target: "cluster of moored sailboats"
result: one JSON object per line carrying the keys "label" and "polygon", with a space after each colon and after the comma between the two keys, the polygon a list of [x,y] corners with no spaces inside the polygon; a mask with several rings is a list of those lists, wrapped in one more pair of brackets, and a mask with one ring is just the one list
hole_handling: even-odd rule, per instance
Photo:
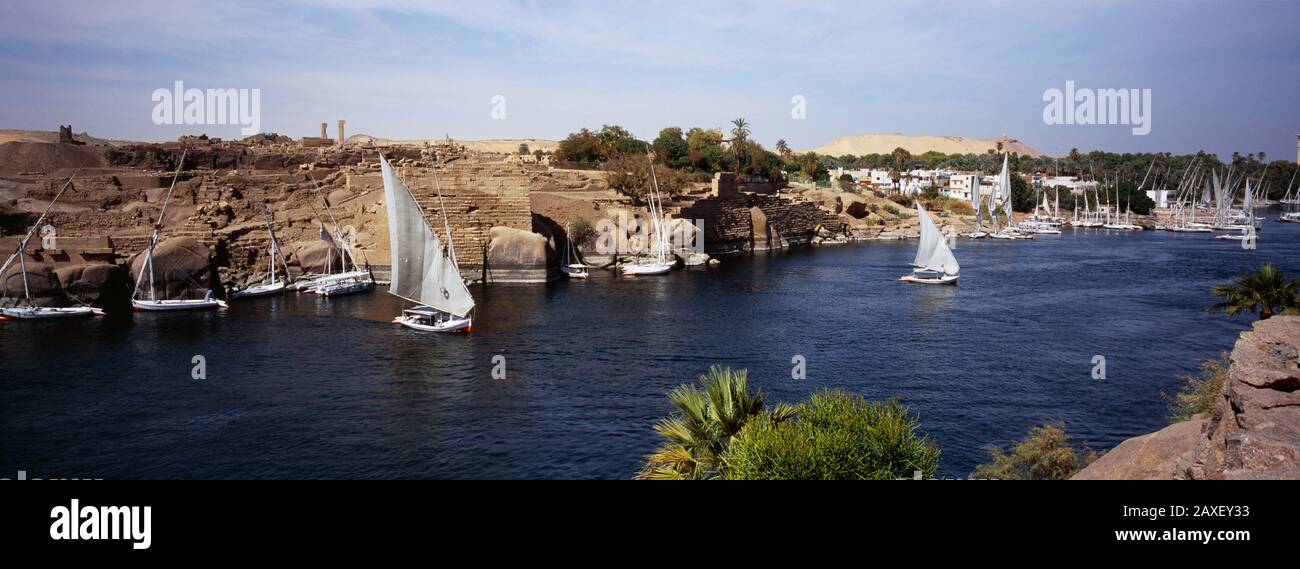
{"label": "cluster of moored sailboats", "polygon": [[[329,258],[325,274],[311,275],[294,280],[291,276],[269,214],[260,203],[270,242],[267,278],[262,282],[231,294],[230,300],[271,296],[294,290],[328,297],[367,291],[373,288],[375,283],[370,271],[361,267],[357,262],[352,248],[339,228],[327,201],[321,198],[334,230],[332,236],[321,220],[321,237],[329,246]],[[201,298],[168,298],[166,292],[159,294],[159,288],[165,286],[166,279],[160,279],[155,264],[155,254],[165,232],[166,214],[188,153],[183,150],[172,180],[164,197],[157,220],[153,225],[139,266],[131,301],[133,310],[141,312],[171,312],[227,309],[229,305],[210,290]],[[19,320],[44,320],[104,316],[104,310],[89,306],[65,307],[36,307],[32,302],[24,253],[30,241],[76,176],[74,172],[0,269],[0,275],[4,275],[14,263],[21,267],[25,295],[15,306],[0,309],[0,317]],[[335,256],[339,259],[338,273],[333,270]],[[170,271],[163,269],[162,274],[174,276]],[[314,191],[321,196],[319,184]]]}

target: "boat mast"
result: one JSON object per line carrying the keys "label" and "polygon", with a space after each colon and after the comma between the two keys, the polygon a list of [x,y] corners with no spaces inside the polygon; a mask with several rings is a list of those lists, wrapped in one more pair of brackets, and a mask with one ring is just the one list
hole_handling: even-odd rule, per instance
{"label": "boat mast", "polygon": [[449,257],[456,268],[459,276],[459,268],[455,253],[454,244],[445,205],[441,191],[439,179],[436,172],[437,168],[436,155],[431,151],[429,151],[430,163],[432,175],[439,203],[439,209],[444,221],[444,227],[447,238],[447,246],[449,253]]}
{"label": "boat mast", "polygon": [[78,167],[57,193],[29,231],[20,242],[16,251],[0,268],[0,278],[4,275],[15,259],[17,259],[23,274],[24,297],[30,305],[30,294],[27,274],[23,253],[30,240],[52,210],[58,200],[71,185],[74,178],[82,170]]}
{"label": "boat mast", "polygon": [[[166,211],[180,174],[183,168],[184,160],[187,154],[187,149],[183,149],[171,184],[165,197],[163,206],[160,211],[158,220],[155,224],[146,254],[146,261],[149,277],[150,301],[156,301],[155,282],[153,259],[154,252],[160,238]],[[144,271],[142,270],[141,278],[137,278],[136,289],[136,294],[138,294],[139,285]]]}

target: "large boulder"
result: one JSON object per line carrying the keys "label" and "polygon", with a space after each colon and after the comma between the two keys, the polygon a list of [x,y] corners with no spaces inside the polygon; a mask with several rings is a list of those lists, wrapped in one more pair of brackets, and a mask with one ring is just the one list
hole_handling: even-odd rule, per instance
{"label": "large boulder", "polygon": [[1300,316],[1276,316],[1256,323],[1253,330],[1240,335],[1231,355],[1227,379],[1211,413],[1122,443],[1076,475],[1074,479],[1300,479]]}
{"label": "large boulder", "polygon": [[[187,237],[176,237],[161,242],[155,249],[153,259],[153,279],[154,293],[158,299],[186,299],[203,298],[213,286],[210,250],[197,240]],[[129,261],[131,282],[140,284],[139,296],[148,299],[149,276],[145,261],[147,256],[142,252],[132,257]]]}
{"label": "large boulder", "polygon": [[67,296],[76,303],[88,304],[113,312],[121,311],[130,307],[132,281],[124,268],[117,265],[101,264],[75,265],[61,268],[56,271],[62,287]]}
{"label": "large boulder", "polygon": [[492,227],[489,233],[490,239],[487,255],[487,277],[489,282],[504,283],[534,283],[547,282],[559,277],[554,270],[556,254],[551,241],[545,235],[507,227]]}
{"label": "large boulder", "polygon": [[1228,378],[1198,447],[1195,461],[1186,469],[1186,477],[1216,479],[1300,479],[1300,316],[1277,316],[1255,323],[1253,330],[1240,335],[1231,355]]}
{"label": "large boulder", "polygon": [[1201,437],[1202,426],[1208,421],[1204,418],[1177,423],[1159,431],[1126,440],[1079,472],[1071,479],[1078,480],[1167,480],[1175,478],[1178,471],[1189,459]]}
{"label": "large boulder", "polygon": [[295,244],[289,248],[286,257],[288,263],[299,266],[304,274],[323,274],[332,270],[337,272],[342,265],[341,256],[337,249],[331,247],[323,241],[316,240],[308,242]]}
{"label": "large boulder", "polygon": [[[30,296],[30,304],[34,306],[56,307],[66,305],[66,299],[57,275],[51,266],[28,258],[25,264],[26,270],[26,290]],[[12,306],[25,297],[24,276],[23,269],[16,259],[13,264],[0,278],[0,296],[4,305]]]}
{"label": "large boulder", "polygon": [[775,227],[769,221],[765,212],[756,206],[750,209],[751,227],[751,251],[781,250],[788,246],[787,242]]}

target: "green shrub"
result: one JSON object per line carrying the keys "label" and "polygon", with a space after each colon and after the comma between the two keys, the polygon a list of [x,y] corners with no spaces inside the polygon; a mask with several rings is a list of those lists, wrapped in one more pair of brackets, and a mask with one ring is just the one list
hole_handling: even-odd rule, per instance
{"label": "green shrub", "polygon": [[673,415],[661,421],[653,428],[665,441],[650,457],[635,478],[650,480],[683,480],[716,478],[724,467],[723,454],[729,443],[748,422],[761,419],[776,423],[786,420],[794,414],[791,407],[779,404],[770,409],[766,407],[761,389],[749,391],[747,371],[714,366],[698,379],[702,389],[692,385],[683,384],[669,392],[669,399],[677,409]]}
{"label": "green shrub", "polygon": [[1097,455],[1085,448],[1081,454],[1069,445],[1064,423],[1057,423],[1032,428],[1027,437],[1018,443],[1008,452],[998,447],[991,446],[986,449],[991,459],[990,463],[978,466],[972,476],[976,478],[1006,480],[1066,480],[1093,461]]}
{"label": "green shrub", "polygon": [[1230,362],[1230,354],[1224,351],[1218,359],[1205,361],[1200,365],[1201,372],[1200,376],[1190,375],[1183,376],[1185,384],[1174,397],[1165,396],[1169,401],[1171,422],[1175,423],[1185,421],[1197,414],[1211,412],[1220,397],[1223,386],[1228,377]]}
{"label": "green shrub", "polygon": [[750,421],[733,439],[725,451],[723,477],[727,479],[885,479],[912,478],[917,470],[927,477],[934,477],[939,463],[940,449],[925,436],[917,434],[918,418],[896,399],[874,403],[839,390],[824,390],[796,406],[794,418],[780,421],[760,416]]}

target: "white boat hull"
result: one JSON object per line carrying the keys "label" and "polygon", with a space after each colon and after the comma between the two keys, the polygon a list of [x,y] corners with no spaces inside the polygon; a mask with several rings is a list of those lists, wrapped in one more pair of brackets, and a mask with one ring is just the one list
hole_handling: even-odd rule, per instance
{"label": "white boat hull", "polygon": [[670,273],[676,263],[658,262],[653,263],[635,263],[621,266],[621,271],[624,276],[644,276],[661,275]]}
{"label": "white boat hull", "polygon": [[21,308],[7,308],[0,310],[0,314],[7,318],[17,320],[48,320],[82,318],[97,316],[104,316],[105,312],[97,308],[85,307],[58,308],[40,307],[23,307]]}
{"label": "white boat hull", "polygon": [[563,274],[570,279],[587,279],[590,275],[586,266],[584,265],[570,265],[561,269]]}
{"label": "white boat hull", "polygon": [[135,311],[158,312],[185,311],[201,310],[224,309],[229,307],[224,301],[213,299],[204,300],[136,300],[132,302]]}
{"label": "white boat hull", "polygon": [[451,317],[441,322],[432,324],[421,321],[421,319],[411,316],[401,316],[394,319],[394,323],[399,324],[408,328],[424,332],[446,333],[461,332],[467,332],[472,330],[472,319],[468,318]]}
{"label": "white boat hull", "polygon": [[260,297],[273,295],[283,293],[287,288],[285,283],[274,283],[274,284],[254,286],[236,293],[231,296],[232,300],[236,299]]}
{"label": "white boat hull", "polygon": [[917,284],[940,285],[956,285],[959,279],[959,275],[943,275],[935,277],[918,276],[913,274],[902,276],[898,281],[903,282]]}
{"label": "white boat hull", "polygon": [[361,281],[363,282],[337,283],[322,286],[315,289],[314,293],[324,297],[332,297],[348,295],[366,292],[374,288],[374,281]]}

